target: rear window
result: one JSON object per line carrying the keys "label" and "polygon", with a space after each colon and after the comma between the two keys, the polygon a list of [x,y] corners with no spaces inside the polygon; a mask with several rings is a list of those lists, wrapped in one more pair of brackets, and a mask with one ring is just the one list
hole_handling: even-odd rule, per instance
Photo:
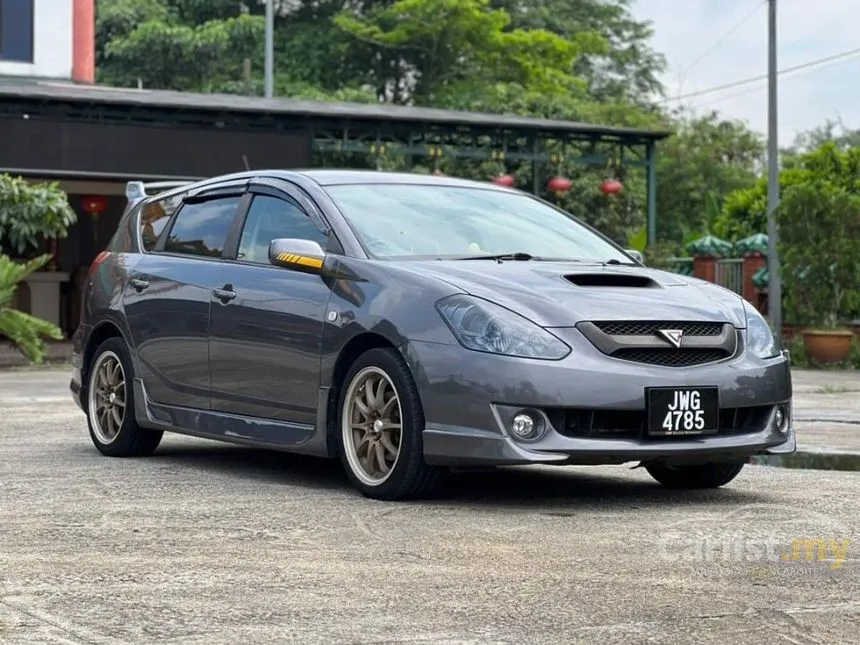
{"label": "rear window", "polygon": [[144,251],[149,252],[155,248],[158,239],[173,215],[182,203],[182,193],[171,197],[153,201],[143,205],[140,212],[139,223],[141,243]]}

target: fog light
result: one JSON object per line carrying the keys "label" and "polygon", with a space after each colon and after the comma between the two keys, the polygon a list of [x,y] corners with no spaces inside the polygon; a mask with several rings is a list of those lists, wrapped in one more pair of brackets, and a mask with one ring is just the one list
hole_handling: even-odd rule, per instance
{"label": "fog light", "polygon": [[787,407],[781,405],[777,407],[775,415],[775,426],[778,431],[783,434],[786,434],[788,430],[788,421],[789,417]]}
{"label": "fog light", "polygon": [[536,411],[528,410],[521,410],[512,417],[510,424],[510,429],[514,436],[520,439],[534,439],[540,435],[543,429],[543,422],[542,418]]}

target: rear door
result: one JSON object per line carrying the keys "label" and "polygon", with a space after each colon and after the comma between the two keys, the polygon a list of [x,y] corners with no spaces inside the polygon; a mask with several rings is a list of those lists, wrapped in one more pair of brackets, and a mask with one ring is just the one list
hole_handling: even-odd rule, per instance
{"label": "rear door", "polygon": [[139,370],[150,398],[157,403],[208,410],[210,399],[210,383],[208,341],[209,314],[213,292],[222,282],[224,249],[229,242],[244,199],[244,184],[220,187],[186,201],[166,199],[146,204],[141,215],[141,234],[144,256],[134,267],[125,289],[124,302],[128,323],[139,360]]}
{"label": "rear door", "polygon": [[210,321],[210,354],[212,381],[212,409],[229,413],[311,425],[315,424],[324,318],[331,292],[322,277],[275,267],[268,261],[268,246],[274,238],[294,238],[316,240],[325,249],[338,251],[340,245],[329,233],[309,199],[297,188],[286,182],[262,180],[250,186],[251,198],[233,259],[225,263],[223,288],[236,294],[233,300],[213,303]]}

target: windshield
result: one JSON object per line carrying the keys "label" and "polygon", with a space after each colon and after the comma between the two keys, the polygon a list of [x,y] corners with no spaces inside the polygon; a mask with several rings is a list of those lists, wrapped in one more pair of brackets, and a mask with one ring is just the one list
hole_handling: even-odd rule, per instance
{"label": "windshield", "polygon": [[516,253],[525,253],[538,258],[630,262],[629,258],[608,242],[561,212],[527,195],[488,189],[435,185],[371,184],[330,185],[327,190],[337,203],[369,253],[376,258],[407,258],[411,256],[448,258]]}

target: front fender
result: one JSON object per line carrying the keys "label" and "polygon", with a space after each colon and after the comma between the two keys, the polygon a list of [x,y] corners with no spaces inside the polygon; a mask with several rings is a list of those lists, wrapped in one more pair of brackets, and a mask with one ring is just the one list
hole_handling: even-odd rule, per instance
{"label": "front fender", "polygon": [[433,306],[439,299],[463,291],[442,280],[401,270],[392,263],[383,263],[351,258],[341,258],[332,267],[330,277],[326,277],[332,292],[324,324],[321,363],[321,387],[330,387],[337,360],[346,346],[358,336],[370,334],[383,339],[393,346],[400,348],[410,341],[450,344],[458,343]]}

